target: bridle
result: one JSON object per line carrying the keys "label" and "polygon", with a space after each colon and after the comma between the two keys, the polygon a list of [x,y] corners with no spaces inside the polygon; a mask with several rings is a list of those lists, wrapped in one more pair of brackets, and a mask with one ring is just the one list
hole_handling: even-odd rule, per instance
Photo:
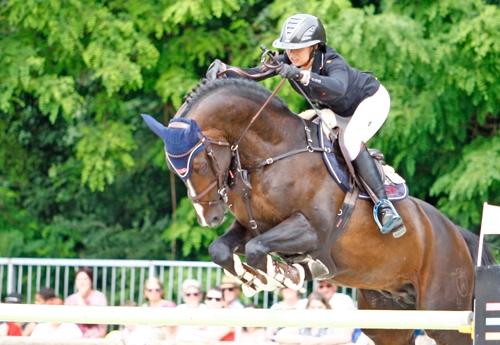
{"label": "bridle", "polygon": [[[187,194],[192,203],[196,203],[202,205],[208,205],[210,206],[218,204],[222,202],[226,203],[228,199],[227,194],[229,189],[227,185],[228,169],[222,171],[218,163],[217,159],[211,146],[211,144],[230,147],[230,145],[228,142],[220,141],[212,141],[203,136],[200,135],[200,140],[196,146],[200,143],[204,145],[207,154],[210,159],[212,170],[216,176],[215,180],[208,185],[203,191],[195,195],[191,195],[189,189]],[[200,200],[207,194],[216,186],[219,197],[217,200],[203,201]]]}

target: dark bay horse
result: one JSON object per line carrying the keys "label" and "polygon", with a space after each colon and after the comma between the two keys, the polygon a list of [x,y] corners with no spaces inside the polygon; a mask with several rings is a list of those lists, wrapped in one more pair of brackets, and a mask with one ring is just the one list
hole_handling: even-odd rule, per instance
{"label": "dark bay horse", "polygon": [[[359,288],[359,309],[472,310],[474,281],[473,259],[477,253],[477,237],[466,230],[459,228],[431,205],[412,197],[396,202],[395,206],[405,222],[407,233],[399,238],[381,234],[372,216],[372,201],[358,200],[346,225],[341,231],[334,231],[334,221],[346,194],[331,177],[319,153],[304,149],[307,145],[303,121],[278,98],[273,98],[258,116],[254,118],[270,95],[269,91],[253,81],[224,78],[202,84],[189,98],[177,120],[165,127],[150,117],[144,116],[151,129],[165,141],[169,166],[184,180],[201,225],[214,226],[222,224],[227,208],[236,219],[226,233],[212,243],[209,250],[214,261],[240,280],[246,294],[285,285],[296,288],[306,279],[320,278],[339,285]],[[404,345],[414,344],[413,330],[364,330],[379,345],[395,344]],[[440,345],[472,344],[471,336],[453,331],[429,330],[428,334]],[[273,162],[268,160],[294,150],[301,152]],[[234,176],[242,170],[249,170],[248,182],[241,185],[243,176]],[[227,182],[238,178],[238,190],[227,188]],[[247,264],[243,263],[237,254],[246,255]],[[282,258],[286,263],[275,261],[272,256]],[[491,255],[485,254],[485,260],[491,260]],[[191,138],[190,145],[184,138]]]}

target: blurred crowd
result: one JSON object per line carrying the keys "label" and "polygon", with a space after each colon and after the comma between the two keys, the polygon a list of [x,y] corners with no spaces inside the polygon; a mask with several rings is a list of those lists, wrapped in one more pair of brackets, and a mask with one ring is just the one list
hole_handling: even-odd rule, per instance
{"label": "blurred crowd", "polygon": [[[350,328],[271,327],[190,326],[123,325],[108,333],[108,325],[41,322],[30,322],[24,323],[0,321],[0,336],[21,336],[44,339],[106,338],[112,340],[117,344],[134,345],[144,345],[153,340],[171,340],[183,343],[234,342],[238,343],[319,344],[362,345],[375,345],[360,329]],[[182,285],[182,304],[177,305],[173,302],[165,299],[163,286],[158,278],[149,278],[144,285],[145,303],[139,307],[169,308],[225,308],[238,309],[259,308],[255,305],[242,305],[241,300],[241,288],[234,278],[224,276],[220,285],[212,287],[205,292],[200,282],[192,279],[185,280]],[[344,310],[357,309],[350,296],[339,292],[337,285],[324,281],[320,281],[315,284],[315,290],[307,298],[301,299],[301,292],[284,287],[279,290],[280,301],[270,307],[272,309],[290,310],[295,309],[332,310]],[[42,288],[35,294],[35,305],[108,306],[107,297],[101,292],[93,289],[92,269],[82,268],[77,271],[75,278],[76,293],[67,297],[65,301],[55,295],[51,288]],[[11,293],[4,299],[4,303],[23,303],[22,295],[18,293]],[[417,337],[417,344],[432,344],[433,342],[423,334]],[[138,307],[134,301],[126,301],[123,306]]]}

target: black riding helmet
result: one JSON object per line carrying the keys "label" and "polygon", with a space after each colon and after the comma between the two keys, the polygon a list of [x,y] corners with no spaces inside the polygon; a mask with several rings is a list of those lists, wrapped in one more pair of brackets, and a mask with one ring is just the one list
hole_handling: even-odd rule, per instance
{"label": "black riding helmet", "polygon": [[280,49],[298,49],[318,44],[322,45],[326,44],[326,37],[325,30],[320,20],[315,16],[307,14],[297,14],[288,18],[285,22],[282,29],[280,37],[273,42],[273,47]]}

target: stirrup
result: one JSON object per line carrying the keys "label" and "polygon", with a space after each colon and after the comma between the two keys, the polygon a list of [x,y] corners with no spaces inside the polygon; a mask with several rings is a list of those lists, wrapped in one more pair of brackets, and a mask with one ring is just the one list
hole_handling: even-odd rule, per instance
{"label": "stirrup", "polygon": [[[389,200],[385,199],[379,199],[379,203],[375,205],[373,209],[373,215],[376,223],[379,228],[381,233],[384,234],[390,233],[389,232],[394,229],[390,229],[394,223],[402,219],[401,218],[401,217],[396,210],[393,205]],[[384,205],[390,208],[394,214],[392,218],[384,225],[381,224],[378,215],[379,208],[383,205]]]}

